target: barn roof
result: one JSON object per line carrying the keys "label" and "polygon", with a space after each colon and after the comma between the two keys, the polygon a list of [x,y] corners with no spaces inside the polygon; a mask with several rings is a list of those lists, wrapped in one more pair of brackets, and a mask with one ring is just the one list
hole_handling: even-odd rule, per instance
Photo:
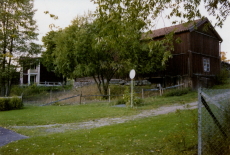
{"label": "barn roof", "polygon": [[220,41],[223,41],[219,34],[217,32],[211,24],[209,20],[207,18],[203,18],[201,19],[195,20],[192,22],[188,23],[184,23],[176,25],[174,25],[172,26],[159,29],[153,30],[151,34],[149,34],[150,39],[151,38],[155,38],[162,37],[171,32],[174,31],[174,33],[178,33],[187,32],[187,31],[191,32],[195,30],[205,23],[209,23],[211,28],[213,32]]}

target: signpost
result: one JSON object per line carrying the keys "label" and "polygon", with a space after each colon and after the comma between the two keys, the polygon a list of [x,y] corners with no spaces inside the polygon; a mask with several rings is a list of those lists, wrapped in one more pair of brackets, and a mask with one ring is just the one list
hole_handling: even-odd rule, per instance
{"label": "signpost", "polygon": [[129,74],[131,81],[131,109],[133,106],[133,80],[135,76],[135,74],[136,74],[134,69],[132,69]]}

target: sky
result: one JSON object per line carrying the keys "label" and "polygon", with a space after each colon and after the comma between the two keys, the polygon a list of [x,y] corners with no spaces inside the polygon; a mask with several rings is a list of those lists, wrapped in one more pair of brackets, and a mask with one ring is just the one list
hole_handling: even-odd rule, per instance
{"label": "sky", "polygon": [[[64,28],[71,24],[71,21],[78,15],[83,15],[89,11],[95,11],[96,7],[96,5],[91,2],[89,1],[91,0],[34,0],[34,9],[36,9],[37,10],[35,14],[34,18],[37,22],[38,27],[39,31],[38,30],[39,36],[38,35],[39,43],[42,44],[41,40],[43,38],[41,37],[46,35],[46,33],[50,31],[49,25],[52,24],[61,28]],[[230,58],[230,17],[228,17],[224,24],[222,28],[217,27],[215,28],[218,33],[222,37],[223,41],[221,44],[221,51],[227,52],[227,56],[229,60]],[[157,23],[157,28],[161,28],[165,26],[171,26],[171,21],[170,21],[166,19],[160,19],[158,25]],[[58,16],[58,20],[51,19],[48,15],[43,12],[48,11],[52,14]],[[211,22],[215,20],[210,17],[204,12],[204,13],[208,18]]]}

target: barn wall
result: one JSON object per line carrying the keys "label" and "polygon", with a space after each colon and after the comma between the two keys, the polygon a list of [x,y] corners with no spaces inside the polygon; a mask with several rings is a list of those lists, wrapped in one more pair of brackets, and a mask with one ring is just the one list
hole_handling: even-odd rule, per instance
{"label": "barn wall", "polygon": [[175,35],[175,39],[179,38],[182,41],[179,43],[175,43],[174,41],[174,51],[172,51],[172,58],[170,58],[167,64],[166,63],[167,67],[165,73],[164,71],[165,76],[184,76],[189,74],[189,70],[188,65],[189,67],[188,56],[188,52],[190,43],[189,39],[189,32],[185,32],[183,33],[177,34]]}
{"label": "barn wall", "polygon": [[[192,32],[191,35],[191,51],[190,49],[192,60],[192,71],[193,75],[198,75],[213,76],[219,74],[220,70],[220,64],[219,45],[219,41],[213,37],[204,35],[201,34],[196,32]],[[208,58],[210,61],[210,72],[204,72],[203,65],[203,58]]]}
{"label": "barn wall", "polygon": [[172,54],[176,54],[187,53],[187,52],[189,49],[190,41],[190,37],[189,39],[190,34],[189,32],[186,32],[182,33],[176,34],[174,38],[176,39],[180,39],[180,43],[176,43],[174,40],[174,51],[172,51]]}

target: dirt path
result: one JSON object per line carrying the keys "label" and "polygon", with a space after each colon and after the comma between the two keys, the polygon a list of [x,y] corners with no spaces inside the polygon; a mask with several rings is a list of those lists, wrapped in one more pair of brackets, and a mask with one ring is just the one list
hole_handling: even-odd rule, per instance
{"label": "dirt path", "polygon": [[89,121],[76,123],[60,124],[43,125],[33,126],[12,126],[12,128],[25,128],[29,129],[42,128],[43,131],[51,133],[56,132],[64,132],[67,130],[71,130],[88,129],[115,124],[122,123],[132,120],[148,117],[174,112],[179,109],[181,110],[188,109],[193,109],[197,108],[197,102],[192,102],[194,103],[190,103],[183,105],[176,105],[164,107],[161,107],[157,109],[151,110],[145,110],[140,113],[136,115],[128,116],[124,117],[112,118],[105,118],[97,119]]}

